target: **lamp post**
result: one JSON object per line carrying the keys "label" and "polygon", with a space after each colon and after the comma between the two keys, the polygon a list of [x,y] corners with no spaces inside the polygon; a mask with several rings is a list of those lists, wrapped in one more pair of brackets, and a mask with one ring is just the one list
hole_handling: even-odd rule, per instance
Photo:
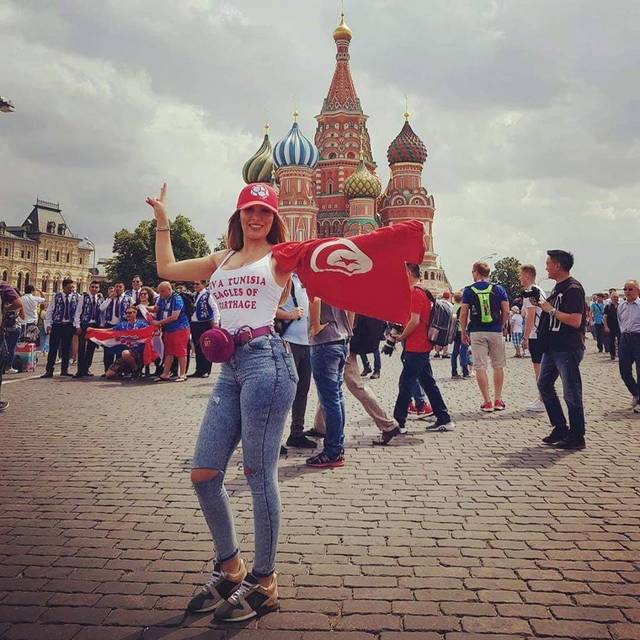
{"label": "lamp post", "polygon": [[11,101],[1,96],[0,97],[0,111],[5,113],[9,113],[14,112],[15,108],[11,102]]}

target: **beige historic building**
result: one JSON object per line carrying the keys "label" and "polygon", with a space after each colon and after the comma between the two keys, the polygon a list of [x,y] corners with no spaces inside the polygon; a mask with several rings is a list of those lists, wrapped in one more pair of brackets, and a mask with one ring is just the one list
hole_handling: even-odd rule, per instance
{"label": "beige historic building", "polygon": [[78,292],[87,291],[91,276],[90,269],[93,250],[89,242],[73,235],[62,214],[59,204],[37,199],[30,214],[20,226],[11,226],[0,220],[0,279],[15,287],[23,294],[25,285],[32,284],[47,297],[60,290],[63,279],[69,277],[75,280]]}

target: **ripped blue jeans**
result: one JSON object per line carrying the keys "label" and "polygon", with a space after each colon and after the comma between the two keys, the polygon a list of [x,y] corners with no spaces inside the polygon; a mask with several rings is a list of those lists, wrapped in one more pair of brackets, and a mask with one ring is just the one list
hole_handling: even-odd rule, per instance
{"label": "ripped blue jeans", "polygon": [[219,470],[217,476],[211,480],[195,483],[194,487],[204,516],[212,534],[219,562],[233,558],[239,550],[228,493],[224,485],[224,477],[230,458],[238,443],[242,443],[244,472],[250,488],[253,501],[255,544],[254,575],[265,578],[274,572],[281,508],[278,487],[277,468],[282,432],[295,395],[298,378],[292,356],[279,336],[267,334],[239,347],[229,362],[223,364],[204,415],[196,445],[192,468]]}

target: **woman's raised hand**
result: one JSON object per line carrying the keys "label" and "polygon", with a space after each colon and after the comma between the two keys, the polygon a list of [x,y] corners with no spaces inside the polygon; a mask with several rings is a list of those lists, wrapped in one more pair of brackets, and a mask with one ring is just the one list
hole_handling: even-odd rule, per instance
{"label": "woman's raised hand", "polygon": [[153,209],[155,218],[158,226],[167,226],[168,222],[168,217],[165,203],[167,187],[166,182],[164,182],[160,190],[160,195],[156,198],[147,197],[146,201]]}

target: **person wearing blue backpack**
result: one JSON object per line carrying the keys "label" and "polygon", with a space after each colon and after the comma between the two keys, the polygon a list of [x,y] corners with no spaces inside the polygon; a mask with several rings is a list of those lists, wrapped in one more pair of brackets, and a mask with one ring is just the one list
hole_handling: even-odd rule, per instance
{"label": "person wearing blue backpack", "polygon": [[[502,392],[506,359],[503,329],[509,318],[509,303],[507,293],[502,286],[489,281],[490,268],[486,262],[475,262],[472,268],[474,284],[464,288],[460,316],[460,324],[463,342],[471,345],[474,356],[477,383],[483,397],[482,412],[500,411],[505,409],[505,404],[502,398]],[[489,387],[487,368],[490,360],[492,366],[495,398],[492,403]]]}

